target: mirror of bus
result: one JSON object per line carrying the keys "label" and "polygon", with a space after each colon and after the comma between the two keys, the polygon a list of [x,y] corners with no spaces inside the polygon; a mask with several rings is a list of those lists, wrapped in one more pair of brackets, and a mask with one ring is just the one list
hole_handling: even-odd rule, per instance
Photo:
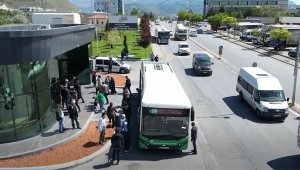
{"label": "mirror of bus", "polygon": [[194,121],[195,114],[193,106],[192,105],[191,112],[191,121]]}

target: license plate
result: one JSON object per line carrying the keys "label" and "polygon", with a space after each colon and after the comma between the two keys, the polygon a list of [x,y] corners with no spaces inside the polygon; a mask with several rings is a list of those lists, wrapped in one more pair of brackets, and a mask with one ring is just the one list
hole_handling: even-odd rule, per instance
{"label": "license plate", "polygon": [[203,72],[201,73],[208,73],[205,71]]}
{"label": "license plate", "polygon": [[281,117],[281,115],[273,115],[273,117]]}
{"label": "license plate", "polygon": [[169,147],[159,147],[159,149],[169,149]]}

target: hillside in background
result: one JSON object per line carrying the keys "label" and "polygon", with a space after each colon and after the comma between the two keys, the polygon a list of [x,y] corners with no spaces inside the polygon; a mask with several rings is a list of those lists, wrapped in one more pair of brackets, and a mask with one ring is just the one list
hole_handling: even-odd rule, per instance
{"label": "hillside in background", "polygon": [[[173,14],[177,14],[177,12],[181,9],[185,9],[186,7],[186,0],[125,0],[125,13],[128,14],[132,11],[133,8],[137,8],[140,10],[138,11],[147,12],[151,12],[156,13],[160,16],[167,16]],[[70,0],[70,2],[79,7],[81,11],[85,12],[89,12],[93,11],[91,5],[92,7],[91,1],[89,0]],[[192,1],[192,10],[199,13],[202,13],[203,7],[203,0],[197,1],[197,2],[194,0],[194,4]]]}
{"label": "hillside in background", "polygon": [[[79,8],[75,5],[69,2],[69,0],[29,0],[0,0],[0,5],[1,5],[5,4],[7,7],[15,9],[19,9],[21,7],[38,7],[47,8],[56,9],[57,12],[68,12],[66,11],[73,12],[78,12],[79,10]],[[42,5],[41,3],[42,1]]]}

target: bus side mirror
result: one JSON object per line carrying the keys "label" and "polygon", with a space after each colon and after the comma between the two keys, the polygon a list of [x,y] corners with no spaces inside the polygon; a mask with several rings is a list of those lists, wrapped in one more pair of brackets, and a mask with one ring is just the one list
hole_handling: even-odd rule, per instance
{"label": "bus side mirror", "polygon": [[289,102],[289,99],[291,98],[287,98],[287,102]]}
{"label": "bus side mirror", "polygon": [[191,109],[191,121],[194,121],[195,117],[195,114],[193,106]]}

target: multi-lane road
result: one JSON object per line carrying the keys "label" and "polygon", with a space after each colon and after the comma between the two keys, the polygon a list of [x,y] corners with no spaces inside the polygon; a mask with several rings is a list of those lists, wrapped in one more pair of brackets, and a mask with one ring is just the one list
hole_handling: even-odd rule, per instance
{"label": "multi-lane road", "polygon": [[[132,145],[132,149],[129,155],[123,155],[120,165],[112,165],[107,163],[107,155],[104,154],[90,162],[84,165],[78,167],[75,169],[97,169],[101,168],[114,169],[205,169],[300,169],[300,151],[296,144],[297,128],[299,121],[296,113],[290,112],[290,114],[284,122],[271,120],[260,120],[255,117],[255,112],[245,103],[239,102],[235,87],[239,69],[244,66],[251,66],[253,62],[257,62],[258,66],[278,77],[285,91],[286,97],[291,97],[292,93],[293,75],[293,66],[287,64],[242,47],[224,40],[213,35],[202,34],[187,40],[191,47],[191,52],[202,50],[206,50],[212,53],[217,53],[218,47],[220,45],[224,46],[223,55],[222,59],[214,61],[212,76],[196,76],[192,69],[192,54],[188,56],[177,56],[177,45],[180,41],[175,41],[171,39],[169,45],[159,45],[153,44],[162,59],[170,63],[194,106],[196,113],[196,124],[199,128],[197,145],[199,150],[197,155],[190,155],[190,149],[182,152],[164,151],[141,151],[136,148],[136,143],[134,138]],[[133,80],[138,82],[138,68],[129,76],[134,77]],[[169,28],[174,30],[175,23],[172,28],[162,21],[161,24]],[[296,102],[300,102],[299,88],[296,97]],[[137,62],[129,63],[138,67]],[[176,91],[172,97],[176,97]],[[298,87],[300,82],[298,78]],[[135,139],[136,132],[133,136]]]}

